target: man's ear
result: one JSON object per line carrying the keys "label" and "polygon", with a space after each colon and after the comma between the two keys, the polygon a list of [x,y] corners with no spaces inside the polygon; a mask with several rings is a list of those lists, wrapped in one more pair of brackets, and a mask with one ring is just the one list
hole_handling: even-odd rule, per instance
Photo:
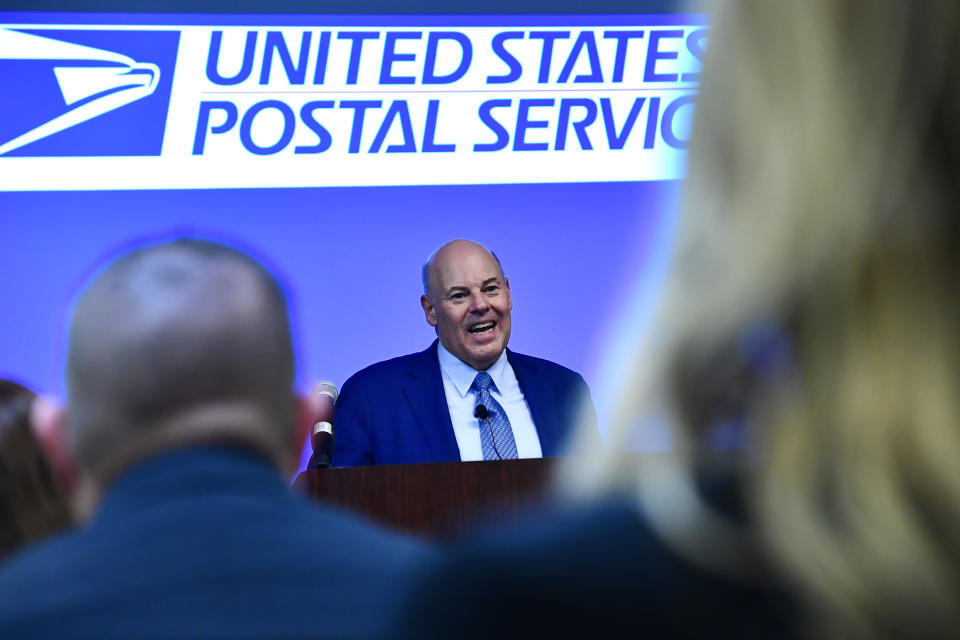
{"label": "man's ear", "polygon": [[436,327],[438,323],[437,321],[436,310],[434,303],[427,295],[422,295],[420,301],[425,314],[426,320],[431,326]]}
{"label": "man's ear", "polygon": [[317,407],[311,397],[295,393],[293,399],[295,404],[293,438],[291,444],[289,473],[291,473],[297,469],[300,463],[301,455],[305,447],[312,447],[310,440],[312,426],[317,422]]}
{"label": "man's ear", "polygon": [[78,470],[69,452],[66,430],[67,411],[49,398],[37,397],[32,401],[30,411],[30,425],[35,438],[60,487],[68,495],[74,492],[77,482]]}
{"label": "man's ear", "polygon": [[504,288],[507,295],[508,301],[508,309],[512,311],[513,305],[512,296],[511,294],[509,280],[507,277],[504,277]]}

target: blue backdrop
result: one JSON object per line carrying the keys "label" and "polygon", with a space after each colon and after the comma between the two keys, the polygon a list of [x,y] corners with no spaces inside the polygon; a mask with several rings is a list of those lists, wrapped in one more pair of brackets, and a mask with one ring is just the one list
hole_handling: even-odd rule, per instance
{"label": "blue backdrop", "polygon": [[436,247],[453,238],[465,237],[485,244],[499,254],[514,296],[512,349],[554,360],[581,372],[595,388],[602,369],[601,359],[625,339],[617,331],[643,331],[637,297],[653,298],[660,281],[674,213],[678,182],[236,190],[0,193],[0,259],[2,296],[0,374],[62,397],[66,323],[72,298],[104,257],[143,240],[178,233],[202,233],[241,246],[265,261],[283,279],[290,297],[298,353],[298,386],[304,391],[323,378],[340,386],[351,373],[376,361],[425,348],[435,337],[419,306],[421,264]]}

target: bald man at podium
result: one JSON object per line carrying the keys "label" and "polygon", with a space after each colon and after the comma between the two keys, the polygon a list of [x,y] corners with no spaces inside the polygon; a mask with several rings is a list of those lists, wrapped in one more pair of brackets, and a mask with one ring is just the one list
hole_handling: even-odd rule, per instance
{"label": "bald man at podium", "polygon": [[438,338],[424,351],[377,363],[355,374],[345,383],[336,406],[336,437],[333,459],[334,466],[535,458],[562,455],[566,437],[581,419],[596,425],[596,416],[586,383],[578,373],[550,361],[513,352],[506,348],[511,334],[512,300],[509,283],[496,256],[480,244],[460,239],[445,244],[430,256],[422,270],[424,293],[420,299],[427,323],[435,328]]}

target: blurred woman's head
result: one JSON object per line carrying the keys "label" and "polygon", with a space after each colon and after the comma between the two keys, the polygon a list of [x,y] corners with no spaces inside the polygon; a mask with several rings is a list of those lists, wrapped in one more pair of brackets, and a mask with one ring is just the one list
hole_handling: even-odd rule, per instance
{"label": "blurred woman's head", "polygon": [[[610,428],[606,464],[576,472],[580,491],[638,480],[638,471],[620,454],[642,415],[658,410],[676,424],[681,453],[696,453],[713,423],[731,417],[745,417],[757,533],[826,626],[873,636],[960,630],[960,335],[960,217],[960,7],[951,2],[812,1],[806,2],[749,2],[725,4],[714,22],[691,142],[686,196],[675,253],[675,270],[661,309],[659,328],[644,344]],[[641,501],[655,505],[646,488],[640,488]]]}
{"label": "blurred woman's head", "polygon": [[12,381],[0,380],[0,558],[24,545],[66,528],[71,522],[69,507],[59,482],[45,458],[32,429],[31,416],[38,408],[35,403],[43,402],[33,392]]}

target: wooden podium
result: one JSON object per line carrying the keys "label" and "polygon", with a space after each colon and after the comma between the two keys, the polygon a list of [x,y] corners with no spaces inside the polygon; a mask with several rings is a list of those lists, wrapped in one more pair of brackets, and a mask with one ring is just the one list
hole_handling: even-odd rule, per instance
{"label": "wooden podium", "polygon": [[374,466],[306,470],[297,477],[294,488],[320,501],[354,511],[394,528],[424,536],[438,538],[450,537],[466,526],[487,514],[494,513],[507,515],[521,511],[524,507],[542,497],[549,484],[550,472],[555,460],[548,458],[497,461],[461,462]]}

